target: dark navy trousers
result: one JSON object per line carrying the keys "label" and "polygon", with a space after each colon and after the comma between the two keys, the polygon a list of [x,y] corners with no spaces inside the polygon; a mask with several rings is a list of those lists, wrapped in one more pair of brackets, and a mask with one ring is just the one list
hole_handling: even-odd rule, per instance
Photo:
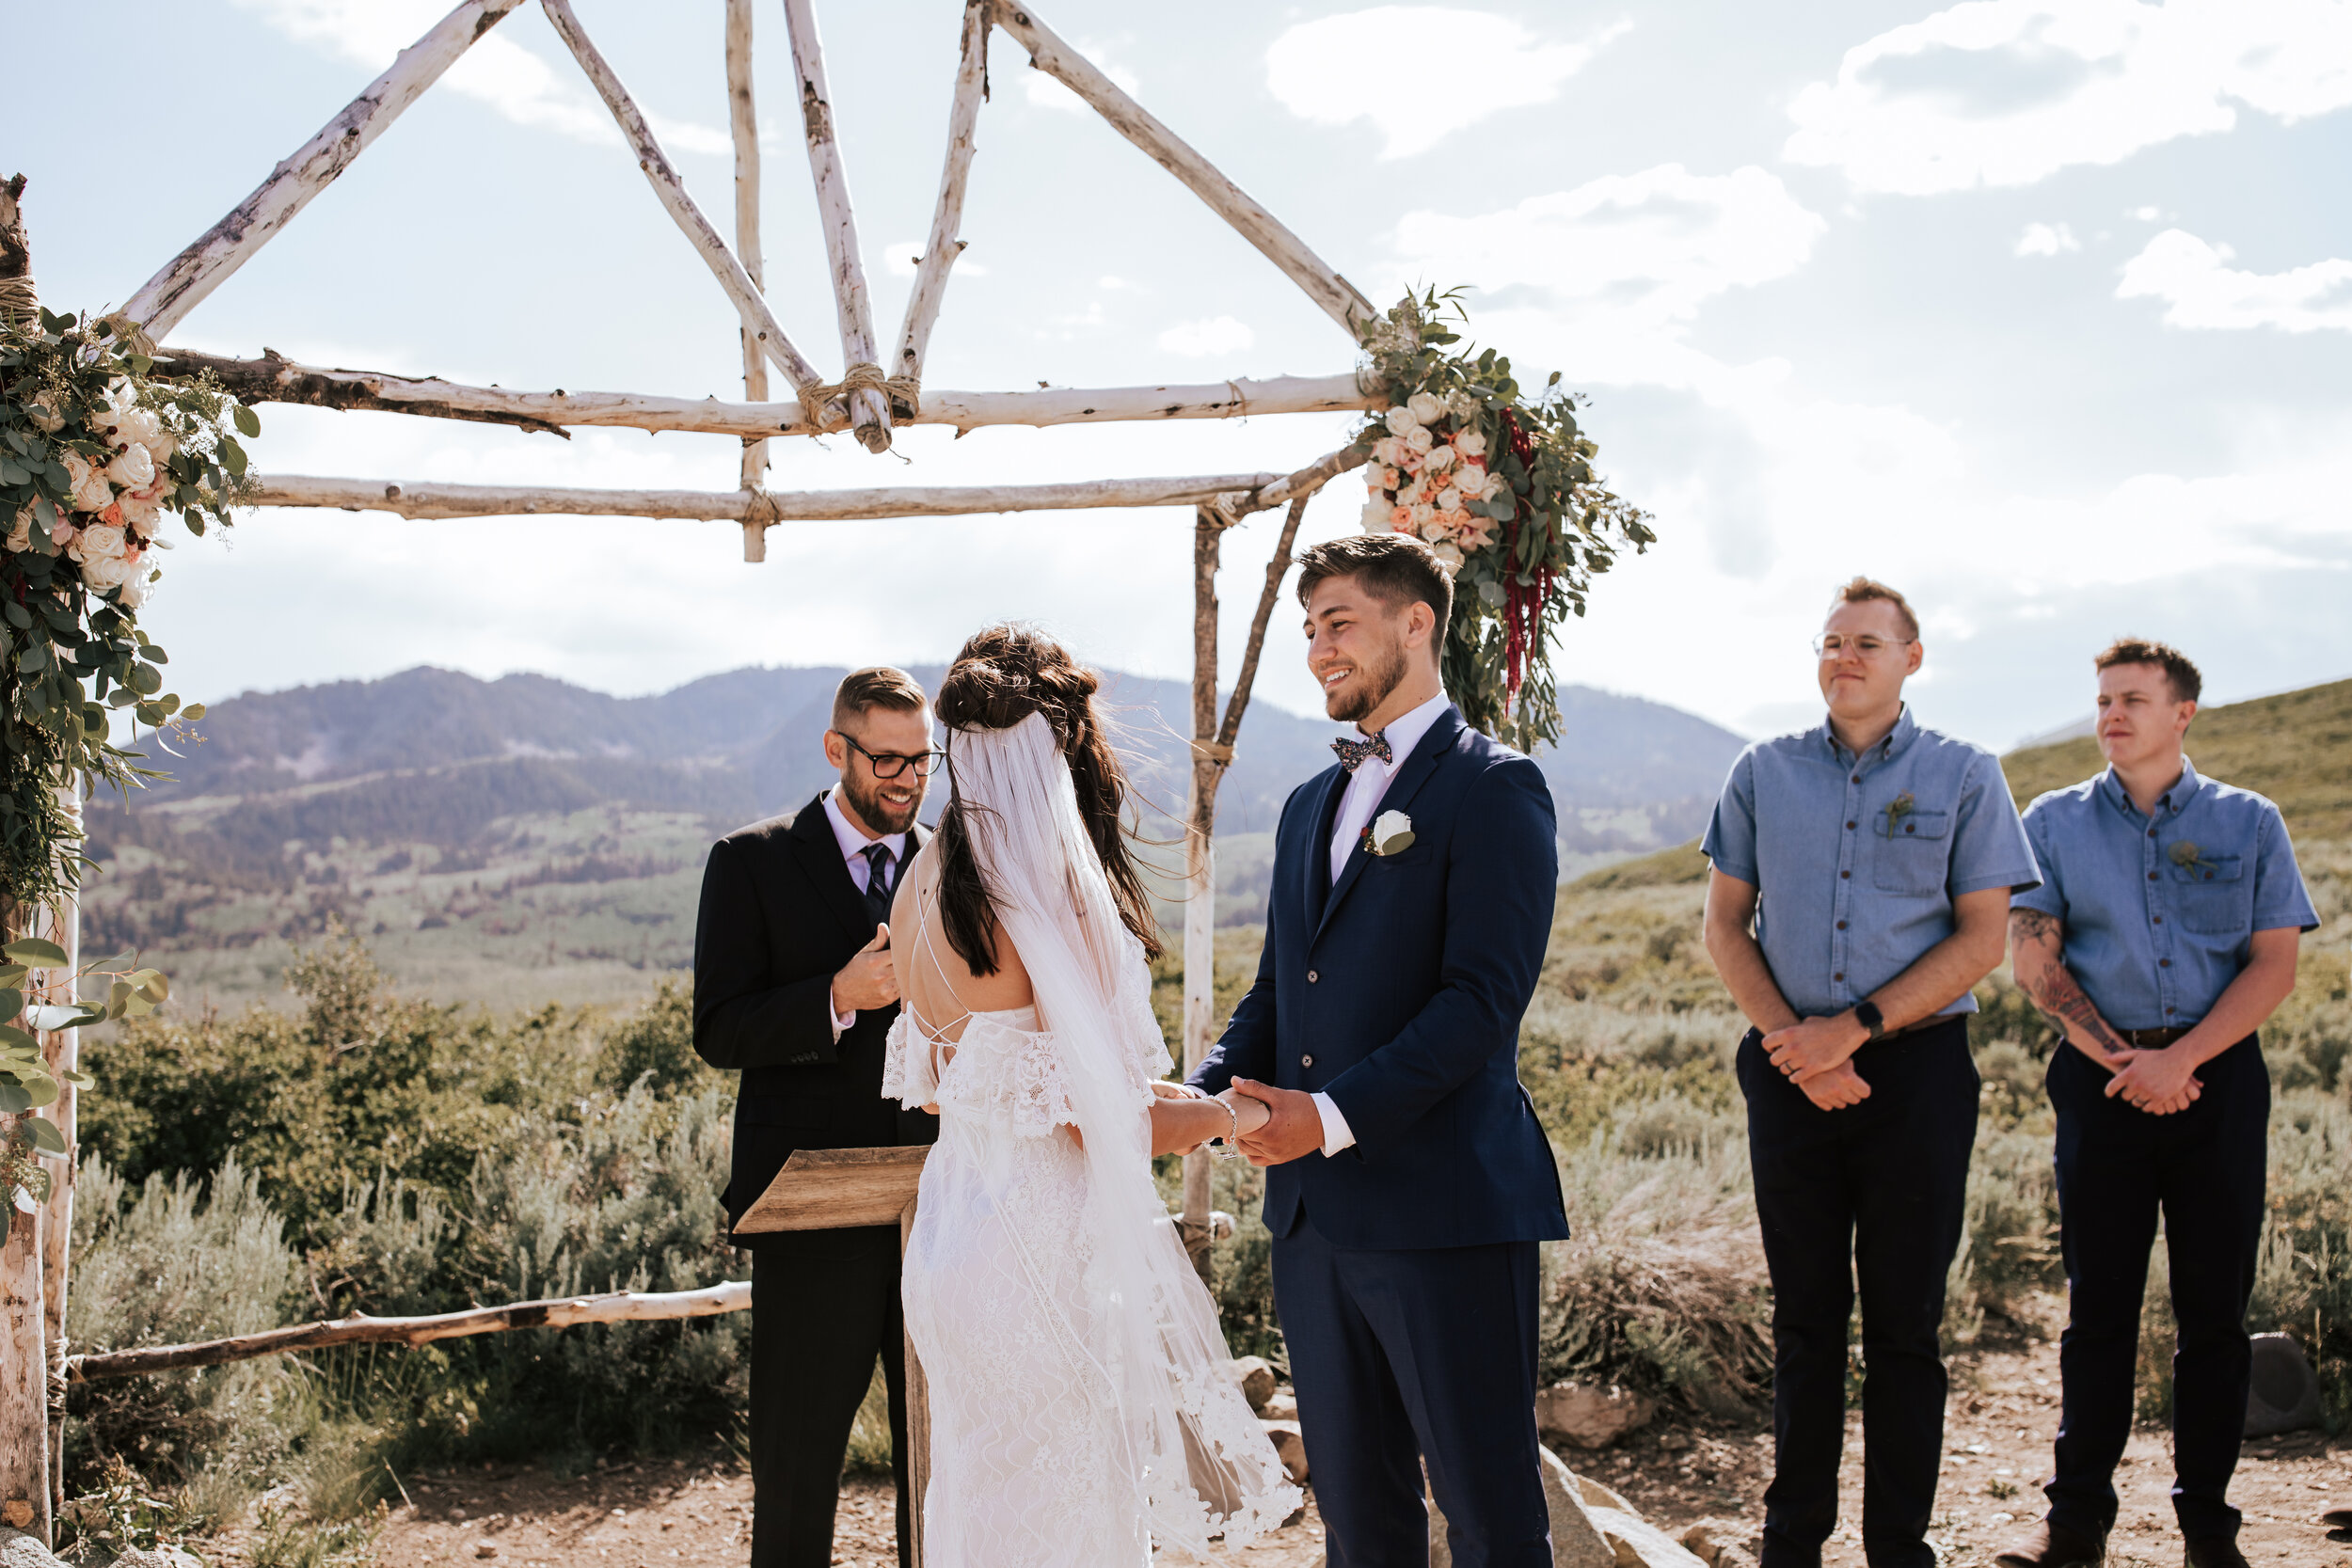
{"label": "dark navy trousers", "polygon": [[1763,1568],[1811,1568],[1836,1523],[1838,1469],[1844,1444],[1849,1326],[1859,1284],[1864,1359],[1865,1481],[1862,1534],[1871,1568],[1931,1568],[1935,1557],[1925,1542],[1939,1473],[1947,1384],[1939,1343],[1947,1275],[1960,1242],[1979,1088],[1963,1016],[1860,1049],[1852,1061],[1872,1095],[1856,1106],[1824,1112],[1772,1067],[1753,1029],[1740,1043],[1736,1069],[1746,1101],[1756,1207],[1773,1293],[1775,1474],[1766,1493]]}
{"label": "dark navy trousers", "polygon": [[1325,1527],[1327,1568],[1427,1568],[1429,1526],[1422,1487],[1422,1465],[1449,1528],[1448,1544],[1457,1568],[1549,1568],[1553,1561],[1534,1419],[1538,1309],[1538,1246],[1532,1241],[1459,1247],[1388,1250],[1338,1248],[1315,1231],[1311,1212],[1273,1245],[1273,1278],[1317,1502]]}
{"label": "dark navy trousers", "polygon": [[2111,1075],[2070,1046],[2055,1051],[2045,1083],[2057,1114],[2056,1166],[2071,1315],[2061,1341],[2062,1417],[2048,1495],[2052,1520],[2094,1537],[2111,1528],[2119,1507],[2111,1478],[2132,1426],[2142,1298],[2160,1212],[2169,1253],[2170,1294],[2179,1331],[2173,1359],[2174,1508],[2184,1536],[2233,1539],[2241,1517],[2224,1495],[2237,1461],[2249,1394],[2250,1351],[2245,1319],[2255,1273],[2265,1196],[2269,1082],[2257,1037],[2249,1036],[2201,1067],[2201,1097],[2178,1115],[2153,1117],[2104,1093]]}

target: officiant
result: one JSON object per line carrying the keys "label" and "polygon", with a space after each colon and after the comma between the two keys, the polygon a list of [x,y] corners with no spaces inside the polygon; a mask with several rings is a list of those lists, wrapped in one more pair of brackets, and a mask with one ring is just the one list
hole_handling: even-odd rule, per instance
{"label": "officiant", "polygon": [[[796,1149],[931,1144],[938,1118],[881,1098],[884,1038],[899,1009],[886,923],[892,891],[927,834],[915,822],[935,761],[927,695],[909,674],[893,668],[851,672],[838,686],[822,746],[838,782],[793,815],[740,828],[713,846],[704,876],[694,949],[694,1045],[713,1068],[741,1071],[729,1184],[723,1201],[733,1227]],[[755,1254],[749,1433],[755,1497],[752,1568],[823,1568],[830,1563],[838,1483],[853,1422],[879,1357],[886,1378],[897,1483],[898,1560],[909,1563],[911,1535],[898,1227],[789,1231],[738,1239]]]}

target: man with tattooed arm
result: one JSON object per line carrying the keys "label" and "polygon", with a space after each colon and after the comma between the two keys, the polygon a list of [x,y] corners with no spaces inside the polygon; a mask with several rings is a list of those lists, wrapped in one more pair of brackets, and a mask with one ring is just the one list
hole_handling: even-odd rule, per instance
{"label": "man with tattooed arm", "polygon": [[2006,1568],[2083,1568],[2099,1563],[2119,1506],[2111,1477],[2129,1435],[2143,1284],[2161,1210],[2178,1335],[2173,1364],[2174,1505],[2189,1568],[2245,1568],[2235,1540],[2241,1516],[2225,1499],[2247,1413],[2250,1355],[2245,1325],[2265,1203],[2269,1083],[2255,1032],[2294,989],[2300,933],[2317,925],[2278,807],[2262,796],[2200,777],[2182,749],[2202,686],[2197,666],[2167,644],[2125,639],[2098,654],[2097,741],[2109,765],[2099,776],[2036,800],[2023,818],[2044,880],[2014,899],[2009,920],[2015,978],[2065,1037],[2048,1068],[2070,1319],[2061,1342],[2062,1412],[2046,1518],[1996,1561]]}
{"label": "man with tattooed arm", "polygon": [[1966,1037],[1973,986],[1999,963],[2010,896],[2038,877],[1998,761],[1986,750],[1918,724],[1902,697],[1906,679],[1923,665],[1920,626],[1901,594],[1859,577],[1838,589],[1814,647],[1827,719],[1814,729],[1756,743],[1737,758],[1702,847],[1713,864],[1705,914],[1705,942],[1720,974],[1751,1024],[1735,1064],[1747,1106],[1756,1207],[1773,1294],[1775,1474],[1767,1491],[1762,1568],[1817,1568],[1837,1515],[1851,1316],[1859,1289],[1865,1357],[1863,1544],[1870,1568],[1931,1568],[1937,1557],[1926,1541],[1940,1465],[1947,1383],[1938,1343],[1947,1273],[1959,1244],[1979,1087]]}

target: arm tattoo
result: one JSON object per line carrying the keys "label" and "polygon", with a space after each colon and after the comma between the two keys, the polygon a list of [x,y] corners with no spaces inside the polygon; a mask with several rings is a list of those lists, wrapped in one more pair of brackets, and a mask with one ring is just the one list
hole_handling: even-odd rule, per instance
{"label": "arm tattoo", "polygon": [[2069,1024],[2078,1027],[2088,1037],[2111,1053],[2123,1053],[2127,1048],[2106,1024],[2062,961],[2061,921],[2043,911],[2023,910],[2011,911],[2011,928],[2019,945],[2046,947],[2050,960],[2036,983],[2023,986],[2040,1012],[2058,1030],[2062,1040],[2069,1036]]}

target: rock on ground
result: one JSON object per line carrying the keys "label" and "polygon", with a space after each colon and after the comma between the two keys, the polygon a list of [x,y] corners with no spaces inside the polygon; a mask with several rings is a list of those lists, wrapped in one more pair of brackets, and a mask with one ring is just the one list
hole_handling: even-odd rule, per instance
{"label": "rock on ground", "polygon": [[57,1558],[54,1556],[38,1537],[8,1526],[0,1526],[0,1568],[64,1568]]}
{"label": "rock on ground", "polygon": [[1252,1355],[1234,1359],[1229,1363],[1229,1372],[1240,1389],[1253,1412],[1261,1411],[1276,1392],[1277,1375],[1271,1364],[1263,1357]]}
{"label": "rock on ground", "polygon": [[1535,1401],[1538,1430],[1583,1449],[1597,1449],[1648,1422],[1657,1413],[1656,1403],[1645,1396],[1613,1386],[1605,1387],[1563,1381],[1540,1391]]}

